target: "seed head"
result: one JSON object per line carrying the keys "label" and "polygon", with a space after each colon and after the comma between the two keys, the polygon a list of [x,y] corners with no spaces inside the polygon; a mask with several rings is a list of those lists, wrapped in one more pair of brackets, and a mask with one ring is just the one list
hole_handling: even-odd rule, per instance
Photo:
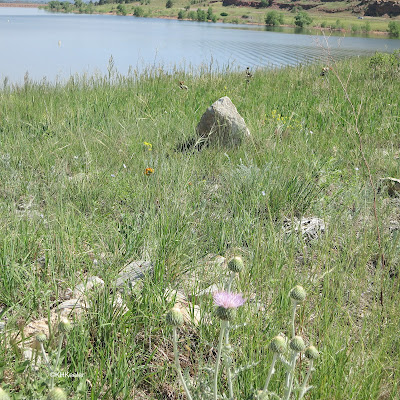
{"label": "seed head", "polygon": [[302,303],[305,299],[306,295],[306,293],[303,287],[299,285],[298,285],[291,289],[291,290],[289,294],[291,299],[298,303]]}
{"label": "seed head", "polygon": [[42,343],[44,343],[47,339],[46,335],[44,334],[46,333],[41,332],[37,334],[36,337],[37,342]]}
{"label": "seed head", "polygon": [[66,318],[61,318],[61,319],[58,326],[60,332],[65,333],[69,333],[72,329],[72,325],[70,321]]}
{"label": "seed head", "polygon": [[0,400],[10,400],[10,398],[6,391],[4,391],[1,387],[0,390]]}
{"label": "seed head", "polygon": [[271,342],[270,345],[270,349],[275,353],[282,354],[286,351],[287,347],[285,339],[281,336],[279,335],[275,337],[274,337]]}
{"label": "seed head", "polygon": [[60,388],[56,387],[49,392],[49,393],[47,397],[47,400],[67,400],[67,396],[64,390]]}
{"label": "seed head", "polygon": [[170,325],[175,326],[175,327],[183,325],[184,321],[183,315],[180,309],[176,307],[174,307],[167,313],[166,318],[166,322]]}
{"label": "seed head", "polygon": [[300,336],[295,336],[290,342],[289,347],[290,345],[291,350],[292,350],[298,353],[303,351],[305,349],[305,345],[302,337]]}
{"label": "seed head", "polygon": [[228,269],[232,271],[233,272],[238,273],[243,270],[244,266],[244,264],[242,258],[238,256],[237,256],[233,258],[228,262]]}
{"label": "seed head", "polygon": [[305,356],[309,359],[311,360],[316,359],[319,357],[319,353],[316,347],[312,346],[309,346],[305,351]]}

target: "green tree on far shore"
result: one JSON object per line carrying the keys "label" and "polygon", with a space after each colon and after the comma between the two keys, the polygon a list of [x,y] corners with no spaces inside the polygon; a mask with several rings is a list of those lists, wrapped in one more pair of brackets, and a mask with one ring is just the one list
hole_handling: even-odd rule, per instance
{"label": "green tree on far shore", "polygon": [[274,26],[278,26],[283,24],[284,22],[283,13],[279,13],[278,11],[271,11],[266,14],[265,21],[266,25]]}
{"label": "green tree on far shore", "polygon": [[400,22],[392,21],[388,23],[388,31],[390,35],[390,36],[398,38],[400,38]]}
{"label": "green tree on far shore", "polygon": [[294,20],[295,25],[302,28],[302,27],[307,26],[311,24],[313,20],[309,15],[307,12],[301,10],[301,11],[298,12],[295,17]]}

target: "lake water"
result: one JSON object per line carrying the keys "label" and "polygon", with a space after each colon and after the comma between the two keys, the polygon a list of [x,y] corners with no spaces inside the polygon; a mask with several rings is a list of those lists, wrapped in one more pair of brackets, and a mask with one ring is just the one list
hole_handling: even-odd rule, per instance
{"label": "lake water", "polygon": [[[111,55],[116,68],[120,73],[127,74],[130,67],[140,70],[153,65],[160,66],[167,70],[175,67],[187,69],[207,65],[214,70],[223,70],[227,67],[236,68],[276,67],[320,60],[322,64],[327,57],[326,44],[323,36],[292,34],[266,31],[264,28],[225,24],[101,15],[54,14],[37,9],[0,7],[0,79],[8,78],[11,83],[22,83],[27,71],[32,80],[41,80],[44,76],[49,81],[63,81],[73,74],[106,74]],[[329,37],[330,55],[337,59],[350,56],[371,54],[377,51],[391,51],[400,48],[400,40],[352,37]]]}

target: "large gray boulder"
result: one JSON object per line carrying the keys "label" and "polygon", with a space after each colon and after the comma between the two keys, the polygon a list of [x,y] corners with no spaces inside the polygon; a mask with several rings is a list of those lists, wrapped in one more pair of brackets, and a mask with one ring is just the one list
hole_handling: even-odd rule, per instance
{"label": "large gray boulder", "polygon": [[199,141],[203,140],[208,145],[226,146],[227,147],[240,145],[244,137],[250,137],[250,133],[246,125],[244,120],[238,112],[235,106],[230,99],[231,98],[225,96],[219,99],[210,106],[202,116],[200,121],[196,129]]}

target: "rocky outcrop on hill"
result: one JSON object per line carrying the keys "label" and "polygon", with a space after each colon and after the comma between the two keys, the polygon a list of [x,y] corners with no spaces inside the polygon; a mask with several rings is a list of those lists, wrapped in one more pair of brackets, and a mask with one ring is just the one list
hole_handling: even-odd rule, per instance
{"label": "rocky outcrop on hill", "polygon": [[259,7],[260,3],[260,1],[256,1],[238,0],[223,0],[223,6],[229,6],[231,5],[249,7]]}
{"label": "rocky outcrop on hill", "polygon": [[381,16],[383,15],[396,16],[400,15],[400,0],[377,0],[368,4],[365,10],[365,16]]}
{"label": "rocky outcrop on hill", "polygon": [[[347,8],[339,7],[337,9],[320,7],[318,11],[329,13],[348,11],[352,11],[356,13],[365,13],[366,16],[381,16],[383,15],[396,16],[400,15],[400,0],[362,0],[359,4],[355,6],[350,4]],[[308,3],[299,3],[295,1],[285,3],[279,3],[274,0],[272,0],[271,5],[283,9],[290,10],[297,6],[301,6],[305,11],[319,6],[327,2],[338,2],[338,0],[315,0]],[[253,7],[257,8],[261,8],[261,0],[223,0],[223,6]]]}
{"label": "rocky outcrop on hill", "polygon": [[313,3],[305,4],[301,4],[297,2],[293,2],[291,3],[277,3],[276,5],[281,9],[286,9],[291,10],[295,7],[300,7],[304,10],[308,10],[316,7],[321,4],[317,2]]}

